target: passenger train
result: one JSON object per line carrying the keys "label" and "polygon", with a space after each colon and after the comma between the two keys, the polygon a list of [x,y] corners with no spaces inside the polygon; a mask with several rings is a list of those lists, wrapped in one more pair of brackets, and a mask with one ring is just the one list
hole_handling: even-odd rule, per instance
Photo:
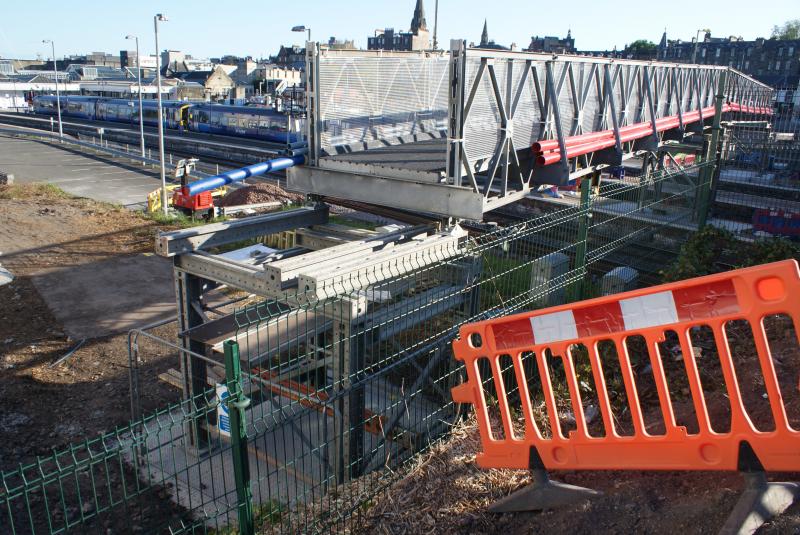
{"label": "passenger train", "polygon": [[[296,143],[302,141],[302,123],[298,122],[289,128],[290,117],[270,109],[177,101],[162,101],[165,127],[169,129],[217,134],[263,140],[281,143]],[[62,96],[61,101],[62,116],[101,121],[107,121],[138,125],[139,121],[139,107],[137,101],[85,96]],[[35,96],[33,100],[33,112],[43,114],[57,114],[56,96]],[[151,126],[158,126],[158,115],[157,102],[145,100],[142,104],[143,124]]]}

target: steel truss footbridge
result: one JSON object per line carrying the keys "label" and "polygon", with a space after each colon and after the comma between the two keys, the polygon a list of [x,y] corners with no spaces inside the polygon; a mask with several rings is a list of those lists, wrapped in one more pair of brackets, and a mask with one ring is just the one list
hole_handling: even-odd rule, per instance
{"label": "steel truss footbridge", "polygon": [[454,40],[449,51],[402,52],[329,50],[314,43],[307,43],[307,165],[289,169],[289,185],[304,192],[460,218],[479,219],[486,212],[522,198],[542,183],[560,185],[665,146],[699,138],[729,112],[751,116],[752,120],[764,119],[772,113],[772,89],[729,67],[708,66],[466,48],[464,41]]}

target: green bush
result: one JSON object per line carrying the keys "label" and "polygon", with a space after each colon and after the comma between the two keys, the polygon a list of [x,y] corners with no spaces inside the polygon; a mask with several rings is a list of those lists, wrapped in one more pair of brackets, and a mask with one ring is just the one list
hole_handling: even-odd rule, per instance
{"label": "green bush", "polygon": [[664,282],[671,282],[720,272],[793,258],[800,261],[800,246],[786,239],[774,237],[748,242],[739,240],[728,231],[709,226],[692,235],[683,246],[675,262],[661,273]]}

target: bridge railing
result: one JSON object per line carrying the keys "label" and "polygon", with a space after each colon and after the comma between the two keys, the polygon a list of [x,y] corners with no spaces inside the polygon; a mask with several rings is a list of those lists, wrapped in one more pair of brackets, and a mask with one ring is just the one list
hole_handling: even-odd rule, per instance
{"label": "bridge railing", "polygon": [[[480,173],[487,175],[480,188],[486,196],[494,194],[492,185],[500,192],[523,191],[535,184],[562,184],[574,178],[576,174],[597,164],[617,164],[637,150],[651,150],[667,138],[680,139],[674,131],[701,132],[703,124],[714,117],[715,96],[722,93],[725,102],[740,103],[749,113],[765,115],[770,109],[769,93],[762,84],[726,67],[674,64],[576,56],[562,56],[466,48],[456,40],[452,52],[453,72],[462,74],[450,78],[455,89],[451,99],[448,139],[448,178],[450,183],[478,188],[474,175]],[[541,151],[548,158],[534,162],[530,149],[537,141],[548,148]],[[596,143],[582,151],[566,150],[590,142]],[[731,75],[726,82],[722,81],[722,73]],[[596,144],[607,138],[609,143]]]}
{"label": "bridge railing", "polygon": [[315,50],[310,48],[307,66],[310,74],[309,137],[318,150],[313,156],[356,150],[417,139],[441,137],[446,128],[447,114],[447,93],[449,58],[444,52],[419,52],[397,53],[382,51]]}

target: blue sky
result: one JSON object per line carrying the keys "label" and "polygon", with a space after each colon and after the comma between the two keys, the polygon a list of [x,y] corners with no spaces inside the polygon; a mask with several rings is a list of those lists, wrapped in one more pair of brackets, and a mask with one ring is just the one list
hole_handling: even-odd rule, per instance
{"label": "blue sky", "polygon": [[[154,52],[152,15],[161,11],[171,19],[159,31],[160,47],[185,51],[197,57],[217,57],[224,54],[263,56],[274,54],[281,44],[302,43],[305,37],[290,31],[292,25],[310,25],[314,40],[326,40],[330,36],[355,39],[357,45],[366,47],[366,37],[379,28],[408,29],[416,0],[295,0],[291,2],[268,0],[238,0],[234,2],[198,0],[71,1],[43,0],[2,0],[0,31],[0,57],[49,57],[49,46],[40,42],[46,38],[55,40],[57,56],[95,51],[115,52],[129,47],[123,37],[129,33],[139,34],[142,53]],[[479,40],[484,18],[488,19],[490,38],[508,46],[512,41],[526,47],[531,35],[565,35],[570,27],[578,48],[586,50],[619,48],[639,37],[657,41],[666,26],[670,38],[691,39],[698,28],[709,27],[716,36],[740,35],[747,39],[769,35],[772,26],[800,16],[797,0],[729,1],[706,0],[653,2],[575,0],[549,3],[529,0],[439,0],[439,41],[446,46],[450,38],[461,38],[475,42]],[[434,0],[425,0],[427,21],[432,31],[434,13]]]}

